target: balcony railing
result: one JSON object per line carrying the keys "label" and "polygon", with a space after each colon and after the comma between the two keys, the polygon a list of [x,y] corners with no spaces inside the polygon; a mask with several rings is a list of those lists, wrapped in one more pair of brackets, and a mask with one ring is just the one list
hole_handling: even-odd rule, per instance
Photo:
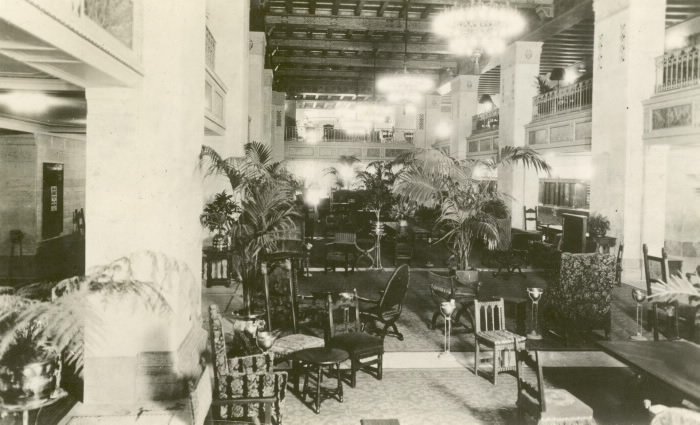
{"label": "balcony railing", "polygon": [[472,116],[472,134],[488,131],[495,130],[499,128],[499,109],[495,109],[490,111],[476,115]]}
{"label": "balcony railing", "polygon": [[368,130],[363,128],[353,129],[337,129],[330,126],[322,127],[285,127],[285,141],[296,141],[310,143],[328,142],[381,143],[413,143],[415,132],[413,129],[380,129]]}
{"label": "balcony railing", "polygon": [[700,45],[697,45],[671,51],[657,58],[656,73],[656,92],[658,93],[699,84],[700,82]]}
{"label": "balcony railing", "polygon": [[205,63],[207,67],[209,67],[213,72],[215,69],[216,41],[214,37],[208,27],[206,29],[205,54]]}
{"label": "balcony railing", "polygon": [[549,116],[572,112],[590,108],[592,104],[592,80],[587,80],[570,86],[559,88],[547,93],[539,95],[533,98],[533,120],[541,119]]}

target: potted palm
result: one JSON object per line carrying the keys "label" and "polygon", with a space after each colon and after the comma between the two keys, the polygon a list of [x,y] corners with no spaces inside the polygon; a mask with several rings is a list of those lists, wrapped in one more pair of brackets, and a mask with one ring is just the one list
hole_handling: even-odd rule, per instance
{"label": "potted palm", "polygon": [[589,216],[587,224],[588,230],[592,235],[599,237],[605,236],[606,232],[610,229],[610,223],[606,216],[598,213],[594,213]]}
{"label": "potted palm", "polygon": [[207,167],[206,175],[221,175],[229,178],[235,198],[240,199],[240,215],[230,226],[231,250],[243,286],[244,314],[249,316],[251,312],[251,297],[260,275],[260,265],[264,254],[276,250],[278,238],[295,228],[294,219],[301,216],[294,202],[295,181],[280,162],[273,162],[270,148],[255,141],[245,145],[245,156],[238,158],[223,158],[211,147],[203,146],[200,155],[200,164]]}
{"label": "potted palm", "polygon": [[394,202],[394,197],[391,190],[395,180],[395,175],[392,169],[392,163],[383,161],[374,161],[367,165],[366,169],[358,174],[358,178],[365,191],[365,197],[364,201],[365,205],[368,209],[373,211],[376,217],[376,228],[378,231],[382,229],[381,216]]}
{"label": "potted palm", "polygon": [[505,197],[492,184],[481,182],[473,177],[473,170],[479,166],[493,169],[502,164],[523,164],[538,170],[549,172],[549,166],[536,151],[526,147],[512,147],[508,146],[501,149],[497,157],[485,160],[477,159],[456,160],[438,149],[420,149],[403,155],[396,159],[405,166],[397,175],[393,191],[397,195],[415,202],[420,206],[439,209],[436,225],[453,254],[453,266],[462,276],[463,280],[473,280],[478,274],[469,266],[469,256],[476,240],[482,240],[493,243],[499,239],[497,218],[489,211],[489,207],[493,207],[493,200]]}
{"label": "potted palm", "polygon": [[213,247],[219,250],[224,250],[228,249],[228,236],[231,228],[235,220],[235,214],[240,213],[240,207],[233,199],[232,195],[224,191],[215,194],[212,200],[206,204],[203,212],[200,217],[201,224],[208,228],[210,232],[214,233],[212,241]]}

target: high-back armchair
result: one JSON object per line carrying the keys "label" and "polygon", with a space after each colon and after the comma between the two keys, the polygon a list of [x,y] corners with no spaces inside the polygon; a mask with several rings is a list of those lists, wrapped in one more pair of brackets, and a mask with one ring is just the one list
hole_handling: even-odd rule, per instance
{"label": "high-back armchair", "polygon": [[603,329],[608,337],[610,330],[610,313],[613,287],[616,283],[617,265],[616,257],[610,254],[589,253],[581,254],[562,253],[559,279],[552,285],[547,287],[547,296],[543,298],[545,319],[550,326],[560,326],[565,336],[570,332]]}
{"label": "high-back armchair", "polygon": [[[397,268],[389,279],[385,287],[379,300],[374,300],[361,297],[357,297],[361,301],[373,304],[373,306],[361,312],[362,317],[377,321],[384,325],[379,335],[383,338],[387,335],[396,336],[399,340],[403,341],[403,335],[398,330],[396,323],[400,316],[402,311],[402,305],[406,295],[410,277],[410,268],[406,263]],[[387,332],[389,328],[393,329],[391,333]]]}
{"label": "high-back armchair", "polygon": [[283,371],[273,371],[274,354],[270,353],[232,358],[227,357],[221,316],[216,305],[211,305],[209,309],[210,341],[213,358],[214,372],[214,385],[212,407],[212,413],[215,419],[232,420],[255,418],[264,418],[267,425],[274,416],[276,424],[282,424],[282,410],[286,395],[287,373]]}

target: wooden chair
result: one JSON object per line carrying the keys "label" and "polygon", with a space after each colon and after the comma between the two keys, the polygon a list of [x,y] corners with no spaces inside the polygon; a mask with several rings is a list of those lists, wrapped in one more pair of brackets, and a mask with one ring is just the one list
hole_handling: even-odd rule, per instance
{"label": "wooden chair", "polygon": [[442,315],[439,307],[442,302],[449,301],[454,299],[458,305],[457,309],[453,314],[452,324],[458,324],[461,317],[465,315],[471,323],[471,330],[475,329],[474,322],[474,314],[472,310],[474,300],[478,298],[481,283],[477,282],[472,285],[462,285],[457,282],[455,275],[445,276],[429,272],[430,290],[432,296],[437,305],[436,310],[431,319],[431,329],[435,329],[437,325],[437,321]]}
{"label": "wooden chair", "polygon": [[[327,294],[328,325],[326,335],[326,347],[342,349],[350,354],[351,364],[351,376],[350,385],[353,389],[356,384],[356,372],[361,369],[369,369],[375,373],[378,380],[382,380],[384,344],[382,339],[361,331],[359,300],[357,296],[357,291],[353,289],[353,293],[341,293],[335,296]],[[342,312],[342,320],[338,323],[338,312]],[[363,362],[367,357],[372,359]]]}
{"label": "wooden chair", "polygon": [[537,210],[532,208],[528,208],[523,206],[524,213],[523,218],[524,216],[523,230],[537,230]]}
{"label": "wooden chair", "polygon": [[266,424],[271,424],[273,413],[276,418],[276,424],[282,424],[282,410],[286,396],[287,373],[283,371],[273,371],[274,357],[273,353],[262,354],[242,357],[228,358],[225,343],[221,317],[216,305],[209,306],[210,339],[214,369],[214,385],[212,405],[213,419],[233,420],[254,418],[258,420],[263,416]]}
{"label": "wooden chair", "polygon": [[[324,347],[324,339],[317,337],[300,333],[299,324],[299,314],[298,301],[299,297],[295,283],[294,276],[295,274],[292,268],[291,262],[288,258],[285,262],[288,273],[288,278],[289,304],[291,319],[291,334],[284,335],[276,339],[269,351],[276,355],[282,361],[292,353],[307,348],[320,347]],[[267,323],[268,331],[272,332],[273,328],[271,310],[269,270],[267,262],[263,262],[261,268],[264,280],[265,297],[267,317]]]}
{"label": "wooden chair", "polygon": [[347,273],[351,258],[352,260],[352,271],[354,271],[356,266],[358,252],[362,250],[357,245],[356,233],[352,232],[335,232],[334,234],[333,241],[326,244],[326,253],[324,267],[324,272],[330,270],[335,271],[336,264],[343,263]]}
{"label": "wooden chair", "polygon": [[516,361],[517,393],[518,423],[529,423],[534,419],[538,424],[553,423],[573,423],[581,425],[594,425],[593,410],[586,404],[564,389],[547,386],[543,376],[543,367],[550,366],[548,362],[551,356],[546,352],[528,352],[521,341],[514,340]]}
{"label": "wooden chair", "polygon": [[[401,341],[403,341],[403,335],[397,329],[396,322],[401,316],[403,302],[405,298],[410,278],[410,269],[407,264],[403,264],[396,269],[389,279],[385,287],[379,300],[374,300],[362,297],[358,297],[359,300],[374,305],[368,309],[360,312],[361,317],[379,322],[384,325],[379,334],[382,339],[388,335],[395,336]],[[388,332],[389,328],[393,329],[391,333]]]}
{"label": "wooden chair", "polygon": [[409,264],[409,266],[414,254],[414,235],[397,235],[394,239],[393,246],[393,264],[396,265],[400,261],[405,261]]}
{"label": "wooden chair", "polygon": [[[658,341],[661,332],[668,338],[677,338],[679,334],[678,313],[678,302],[672,302],[670,303],[666,302],[651,301],[651,323],[654,341]],[[649,255],[649,250],[647,245],[643,244],[642,249],[643,253],[643,257],[645,281],[647,289],[647,295],[652,295],[652,285],[656,283],[662,285],[668,282],[669,272],[668,257],[664,247],[661,250],[661,256]],[[660,331],[661,324],[665,323],[665,329]],[[660,317],[665,318],[660,321]]]}
{"label": "wooden chair", "polygon": [[516,347],[514,342],[524,342],[526,338],[506,330],[505,325],[505,317],[504,300],[501,298],[495,301],[484,301],[474,300],[475,328],[475,362],[474,373],[478,376],[479,365],[481,360],[479,356],[480,348],[480,344],[487,345],[493,349],[492,369],[493,371],[493,384],[496,385],[498,373],[502,371],[516,371],[515,352]]}

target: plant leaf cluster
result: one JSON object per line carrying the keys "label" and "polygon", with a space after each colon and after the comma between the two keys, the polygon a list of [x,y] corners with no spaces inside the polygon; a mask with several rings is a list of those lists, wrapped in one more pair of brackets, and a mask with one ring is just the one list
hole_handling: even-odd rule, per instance
{"label": "plant leaf cluster", "polygon": [[468,258],[475,240],[480,239],[490,243],[499,239],[497,220],[501,212],[494,210],[494,201],[507,196],[499,192],[493,184],[474,178],[474,171],[479,167],[494,169],[503,164],[521,164],[538,171],[549,172],[550,166],[532,148],[507,146],[502,148],[496,157],[487,159],[473,159],[457,160],[437,149],[420,149],[404,154],[397,158],[396,162],[405,165],[396,177],[393,193],[402,198],[415,202],[420,206],[431,208],[438,207],[440,212],[437,221],[437,228],[443,233],[442,240],[445,240],[455,256],[460,269],[468,269]]}

